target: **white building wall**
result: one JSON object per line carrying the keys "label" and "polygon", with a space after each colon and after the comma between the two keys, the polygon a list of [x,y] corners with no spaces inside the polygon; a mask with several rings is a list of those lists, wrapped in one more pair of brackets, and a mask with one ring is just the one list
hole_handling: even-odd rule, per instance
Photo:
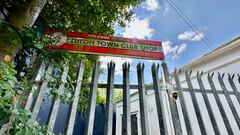
{"label": "white building wall", "polygon": [[[141,132],[140,128],[141,130],[140,119],[139,103],[138,97],[138,93],[134,94],[136,95],[131,96],[130,102],[130,106],[131,114],[137,114],[137,116],[138,122],[137,120],[138,128],[138,133],[142,134],[141,133]],[[116,111],[117,115],[116,125],[117,125],[116,131],[116,135],[121,135],[122,133],[122,120],[123,110],[123,106],[122,102],[118,102],[120,103],[117,103]]]}
{"label": "white building wall", "polygon": [[[203,77],[203,82],[206,89],[210,89],[210,85],[209,85],[207,77],[207,73],[211,73],[214,72],[215,74],[213,79],[217,90],[222,90],[217,78],[218,72],[221,73],[225,73],[225,76],[224,81],[226,86],[229,91],[233,91],[228,81],[228,73],[232,74],[236,74],[235,81],[236,87],[240,89],[240,85],[237,81],[237,74],[240,74],[240,43],[238,40],[237,44],[239,44],[233,49],[229,50],[226,52],[222,52],[222,54],[190,67],[184,70],[192,69],[192,83],[194,88],[199,88],[196,77],[197,71],[202,71],[204,72]],[[191,118],[190,121],[192,126],[194,130],[194,134],[200,134],[200,131],[196,116],[194,110],[192,101],[189,93],[184,92],[184,96],[186,100],[186,104],[188,112]],[[202,114],[204,115],[203,120],[205,125],[206,125],[208,135],[209,134],[214,134],[214,133],[209,116],[207,114],[207,110],[204,103],[202,95],[199,93],[197,93],[197,98],[200,108]],[[218,108],[215,100],[212,94],[208,94],[209,99],[214,111],[214,115],[217,117],[217,123],[222,134],[227,134],[225,126]],[[220,98],[227,115],[227,116],[230,120],[230,124],[234,131],[234,134],[240,134],[238,127],[224,95],[220,95]],[[183,88],[187,88],[184,71],[179,74],[180,81]],[[232,99],[234,104],[237,109],[239,115],[240,117],[240,107],[238,102],[237,101],[235,96],[231,96]],[[181,110],[179,114],[182,114]],[[175,83],[174,80],[173,83]]]}
{"label": "white building wall", "polygon": [[[214,80],[217,89],[221,89],[221,88],[217,80],[217,73],[226,73],[226,76],[229,72],[231,74],[235,73],[236,74],[240,74],[240,42],[239,42],[237,47],[232,50],[230,50],[213,58],[207,60],[196,65],[192,66],[187,69],[183,69],[186,70],[192,70],[193,84],[195,88],[199,88],[199,86],[195,83],[197,82],[196,77],[196,72],[199,71],[203,71],[204,73],[203,77],[206,79],[203,79],[204,84],[208,84],[204,87],[206,87],[206,89],[210,89],[210,87],[207,82],[207,73],[211,73],[213,72],[215,73]],[[187,87],[186,81],[185,80],[185,76],[183,72],[179,75],[179,76],[181,83],[183,87]],[[229,82],[227,80],[227,75],[225,78],[225,82]],[[227,87],[230,87],[229,83],[226,83]],[[235,83],[238,85],[236,86],[240,86],[239,83]]]}
{"label": "white building wall", "polygon": [[[215,52],[211,53],[207,56],[201,57],[202,61],[197,60],[193,62],[199,61],[197,62],[183,67],[183,71],[189,70],[193,70],[192,75],[192,82],[194,88],[199,88],[196,77],[196,71],[204,71],[203,78],[203,82],[206,89],[210,89],[207,79],[207,73],[211,72],[215,72],[214,80],[217,90],[221,90],[221,88],[217,77],[217,73],[226,73],[225,78],[225,83],[227,87],[230,92],[232,90],[228,82],[227,77],[227,73],[234,74],[240,74],[240,39],[231,43],[231,44],[219,49]],[[150,132],[151,135],[159,135],[159,130],[154,92],[148,92],[147,101]],[[194,132],[194,135],[199,135],[201,134],[195,113],[192,101],[189,93],[184,92],[184,96],[186,100],[186,105],[190,120],[190,122]],[[196,93],[198,103],[199,103],[201,114],[203,114],[203,120],[207,130],[207,133],[210,135],[214,134],[210,119],[208,115],[202,95],[200,93]],[[211,106],[213,107],[214,113],[216,117],[217,123],[222,135],[228,134],[225,127],[215,100],[212,94],[208,94]],[[230,121],[230,124],[233,130],[234,134],[239,135],[240,131],[232,114],[228,104],[224,95],[220,95],[220,98],[227,115]],[[140,129],[141,128],[140,123],[139,107],[138,94],[131,97],[131,113],[138,113],[138,130],[140,134]],[[122,113],[122,102],[117,103],[117,135],[121,135],[121,121],[119,117]],[[183,134],[187,134],[181,109],[179,102],[177,102],[180,112],[179,110],[180,119],[183,131]],[[169,108],[167,103],[166,96],[162,97],[166,101],[164,106],[165,110],[165,114],[169,122],[171,118],[170,115]],[[185,80],[185,75],[182,71],[179,76],[181,82],[182,88],[187,88],[187,84]],[[240,117],[240,106],[236,99],[236,97],[231,95],[232,100],[237,111]],[[171,123],[167,124],[169,135],[174,134],[172,131],[173,128]],[[240,85],[237,81],[237,75],[235,81],[236,87],[240,89]],[[173,84],[175,83],[173,80]]]}
{"label": "white building wall", "polygon": [[[152,135],[160,135],[159,127],[158,118],[157,112],[156,105],[155,95],[153,90],[148,90],[147,93],[147,106],[148,118],[150,133]],[[139,101],[138,99],[139,95],[140,94],[136,93],[131,96],[131,107],[130,105],[131,110],[131,114],[137,114],[138,122],[138,134],[141,135],[142,135],[141,132],[140,113],[139,106]],[[170,112],[168,105],[168,100],[166,100],[167,97],[166,92],[163,92],[163,97],[165,104],[164,102],[165,113],[167,121],[168,132],[169,134],[173,134],[173,126],[170,119],[171,119]],[[122,102],[120,102],[118,103],[117,104],[116,110],[117,114],[117,119],[116,123],[117,123],[116,135],[121,135],[122,129],[122,121],[123,109]]]}

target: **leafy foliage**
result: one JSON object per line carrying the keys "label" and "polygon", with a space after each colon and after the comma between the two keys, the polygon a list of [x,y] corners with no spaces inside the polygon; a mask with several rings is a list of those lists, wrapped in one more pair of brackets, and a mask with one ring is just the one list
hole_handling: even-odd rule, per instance
{"label": "leafy foliage", "polygon": [[142,0],[127,0],[129,1],[121,0],[113,0],[109,1],[105,0],[67,0],[69,1],[63,0],[49,0],[41,13],[41,17],[40,18],[47,22],[47,27],[53,29],[57,29],[69,31],[75,31],[91,33],[100,34],[113,35],[114,33],[113,24],[117,23],[118,24],[124,27],[126,21],[130,21],[133,14],[133,9],[131,8],[137,5]]}
{"label": "leafy foliage", "polygon": [[17,80],[15,76],[14,77],[15,72],[12,65],[8,65],[3,63],[0,63],[0,112],[1,116],[0,119],[0,123],[6,123],[8,121],[10,113],[12,113],[8,110],[12,107],[12,100],[14,96],[15,92],[14,89],[17,82]]}
{"label": "leafy foliage", "polygon": [[[65,51],[57,51],[47,50],[43,47],[49,44],[44,39],[44,35],[40,33],[44,29],[55,29],[67,31],[75,31],[98,34],[110,35],[114,35],[114,23],[124,27],[126,21],[130,21],[133,14],[133,10],[132,7],[136,6],[142,0],[113,0],[109,1],[105,0],[49,0],[41,12],[34,28],[30,28],[26,27],[18,31],[19,37],[21,38],[22,46],[14,60],[14,65],[8,65],[0,62],[0,124],[9,123],[8,134],[14,134],[18,135],[29,134],[34,134],[38,135],[45,134],[49,134],[46,126],[41,126],[35,121],[30,118],[31,112],[23,109],[22,109],[20,100],[25,100],[24,97],[25,90],[29,90],[34,82],[32,81],[32,77],[35,71],[36,70],[32,70],[36,57],[42,57],[50,63],[54,63],[56,72],[51,78],[44,78],[49,81],[49,87],[52,88],[52,94],[55,96],[59,96],[62,102],[71,102],[72,95],[76,84],[78,65],[78,61],[84,61],[85,67],[82,83],[86,83],[90,81],[90,77],[92,73],[92,68],[93,64],[98,58],[97,56],[93,55],[72,54]],[[58,94],[56,90],[61,85],[61,77],[64,61],[71,61],[67,81],[65,87],[65,92],[61,95]],[[30,2],[23,0],[0,0],[0,12],[3,13],[3,9],[14,10],[15,7],[19,6],[23,3]],[[86,110],[89,91],[87,87],[82,87],[79,102],[78,109],[83,111]],[[103,103],[105,97],[101,97],[98,93],[98,103]]]}
{"label": "leafy foliage", "polygon": [[1,125],[4,124],[8,122],[9,127],[7,131],[9,135],[10,134],[20,135],[27,134],[42,135],[47,133],[47,130],[43,129],[38,123],[38,122],[30,118],[31,112],[27,110],[22,109],[19,101],[22,97],[22,91],[23,89],[21,85],[15,76],[15,71],[13,67],[13,65],[8,65],[4,63],[0,62],[0,115],[1,113],[0,121]]}
{"label": "leafy foliage", "polygon": [[44,126],[40,126],[38,122],[30,118],[31,112],[29,110],[25,110],[21,108],[16,108],[12,110],[12,112],[14,119],[12,127],[10,131],[13,134],[18,135],[22,135],[26,134],[30,135],[42,135],[53,134],[49,132],[48,132],[46,127]]}

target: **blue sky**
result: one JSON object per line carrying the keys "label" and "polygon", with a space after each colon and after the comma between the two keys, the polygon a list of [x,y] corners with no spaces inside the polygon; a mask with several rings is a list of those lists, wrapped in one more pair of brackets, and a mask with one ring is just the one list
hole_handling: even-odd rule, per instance
{"label": "blue sky", "polygon": [[[215,48],[232,39],[233,39],[240,34],[240,19],[239,15],[240,11],[240,1],[236,0],[172,0],[183,12],[198,28],[201,32],[197,35],[195,31],[190,28],[169,4],[166,0],[146,0],[141,4],[134,8],[135,14],[132,21],[128,24],[126,28],[122,28],[117,26],[115,28],[116,31],[115,36],[124,37],[144,39],[155,40],[162,42],[167,63],[170,69],[179,68],[206,53],[212,50],[202,41],[204,38],[209,40],[212,47]],[[121,64],[125,61],[131,62],[132,67],[130,77],[132,76],[131,83],[136,83],[136,64],[139,62],[144,62],[146,66],[145,81],[149,84],[152,80],[150,73],[150,66],[153,61],[134,59],[129,59],[106,57],[102,57],[102,65],[104,65],[111,60],[116,61],[116,78],[115,83],[121,83],[122,81]],[[100,81],[106,81],[107,74],[106,73],[100,76]],[[102,66],[102,68],[106,68],[106,66]]]}

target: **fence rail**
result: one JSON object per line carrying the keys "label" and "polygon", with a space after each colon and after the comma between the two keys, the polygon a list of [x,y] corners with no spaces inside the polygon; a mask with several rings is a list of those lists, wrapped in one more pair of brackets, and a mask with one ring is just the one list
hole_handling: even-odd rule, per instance
{"label": "fence rail", "polygon": [[[172,129],[176,135],[182,135],[184,126],[180,124],[184,123],[186,130],[186,134],[191,135],[195,133],[187,104],[187,100],[191,100],[193,104],[193,109],[197,119],[196,120],[199,126],[200,132],[203,135],[209,134],[207,131],[206,122],[202,119],[207,115],[209,116],[214,133],[218,135],[221,134],[221,127],[220,127],[213,107],[209,98],[208,94],[212,94],[216,103],[228,134],[232,135],[236,133],[236,129],[233,129],[228,113],[232,113],[237,126],[240,130],[239,108],[235,107],[233,102],[231,96],[235,96],[239,105],[240,101],[240,94],[234,79],[237,79],[238,83],[240,83],[240,76],[232,75],[228,74],[227,78],[232,90],[226,87],[224,80],[225,74],[217,74],[218,81],[221,87],[221,90],[217,90],[213,79],[214,73],[207,73],[207,81],[212,89],[206,89],[202,77],[204,72],[197,72],[197,84],[200,88],[195,88],[195,84],[192,83],[192,71],[186,71],[185,76],[188,88],[182,88],[179,78],[180,70],[175,70],[172,75],[173,80],[171,80],[166,64],[159,65],[153,64],[151,69],[152,71],[153,85],[146,85],[144,81],[144,64],[140,63],[137,66],[137,75],[138,85],[130,85],[130,78],[129,74],[130,66],[127,62],[123,64],[123,84],[114,84],[114,78],[115,64],[112,62],[108,64],[108,73],[107,84],[98,84],[100,63],[96,62],[93,70],[91,83],[87,84],[82,84],[81,82],[84,70],[84,63],[80,61],[77,76],[77,83],[74,92],[74,100],[70,105],[70,109],[65,134],[72,135],[74,126],[81,87],[90,87],[89,99],[87,113],[87,120],[85,128],[85,135],[93,135],[93,130],[97,92],[97,88],[107,88],[107,93],[104,132],[105,135],[112,135],[113,117],[113,94],[114,89],[123,89],[123,117],[121,134],[126,135],[131,135],[131,119],[130,115],[131,111],[130,94],[131,89],[139,89],[139,99],[141,127],[141,133],[144,135],[150,135],[150,130],[148,117],[146,92],[150,90],[154,90],[156,102],[156,110],[158,118],[156,120],[159,124],[160,135],[172,134],[168,132],[167,117],[165,109],[169,109],[171,112],[171,119],[174,128]],[[44,63],[40,66],[39,73],[43,76],[39,79],[34,80],[43,82],[37,83],[32,87],[35,89],[36,85],[40,85],[37,97],[34,102],[32,93],[30,93],[25,109],[29,109],[32,110],[31,118],[37,119],[39,111],[43,101],[44,95],[48,87],[48,81],[43,81],[47,76],[51,76],[55,65]],[[48,122],[49,130],[53,131],[57,117],[59,106],[61,102],[59,98],[55,98],[50,112]],[[69,67],[66,63],[62,76],[62,83],[58,90],[59,94],[64,92],[64,85],[67,75]],[[163,92],[167,92],[169,103],[169,108],[164,108],[164,103]],[[220,97],[220,95],[225,97],[230,110],[230,112],[225,109]],[[204,103],[198,102],[196,94],[201,94],[203,98]],[[201,104],[204,104],[207,110],[207,114],[203,114],[201,110]],[[160,77],[164,80],[164,86],[159,76],[159,70],[162,70],[164,76]],[[189,93],[190,98],[185,97],[183,93]],[[183,120],[180,119],[180,115],[182,115]],[[176,82],[172,85],[172,81]],[[181,110],[182,114],[179,113]]]}

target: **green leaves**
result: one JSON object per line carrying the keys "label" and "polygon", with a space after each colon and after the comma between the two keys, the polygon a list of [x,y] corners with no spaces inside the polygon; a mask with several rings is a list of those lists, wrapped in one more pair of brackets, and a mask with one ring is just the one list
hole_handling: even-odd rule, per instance
{"label": "green leaves", "polygon": [[30,118],[31,114],[32,113],[28,110],[23,109],[19,107],[12,109],[12,112],[14,120],[11,131],[12,134],[17,135],[29,135],[27,134],[36,135],[41,135],[46,134],[43,132],[46,132],[44,128],[40,126],[38,122]]}
{"label": "green leaves", "polygon": [[48,29],[58,29],[68,31],[77,31],[81,32],[98,34],[113,35],[114,33],[113,25],[116,23],[121,26],[125,26],[126,21],[129,21],[133,13],[129,8],[135,6],[142,1],[140,0],[129,0],[125,1],[113,0],[109,1],[105,0],[72,0],[66,1],[62,0],[58,1],[54,0],[49,0],[45,6],[41,13],[42,18],[48,27]]}
{"label": "green leaves", "polygon": [[[31,114],[31,112],[20,107],[19,102],[19,100],[22,94],[23,93],[18,91],[22,91],[21,88],[22,86],[18,81],[15,76],[15,72],[13,68],[13,65],[10,64],[10,65],[3,63],[0,62],[0,117],[0,123],[5,123],[9,122],[10,124],[10,128],[9,130],[10,134],[19,135],[45,135],[47,130],[43,129],[38,123],[38,122],[30,118]],[[28,87],[24,86],[24,90]]]}
{"label": "green leaves", "polygon": [[34,45],[35,47],[39,49],[43,49],[43,48],[45,45],[45,43],[41,42],[36,42]]}
{"label": "green leaves", "polygon": [[44,40],[45,36],[44,34],[38,32],[32,28],[26,27],[25,27],[19,31],[19,33],[23,43],[24,43],[23,46],[23,47],[28,48],[32,48],[34,47],[38,49],[42,49],[45,47],[43,46],[49,45],[47,44],[49,43]]}
{"label": "green leaves", "polygon": [[[5,123],[10,121],[12,125],[11,124],[10,134],[21,135],[29,134],[38,135],[49,134],[46,127],[42,127],[35,121],[30,118],[31,112],[23,109],[19,107],[19,99],[22,99],[23,91],[32,87],[32,83],[28,83],[31,74],[33,73],[28,67],[28,62],[31,57],[41,53],[45,60],[55,64],[60,70],[64,62],[68,60],[72,62],[70,66],[68,79],[65,86],[65,92],[61,95],[59,95],[57,90],[61,84],[61,78],[57,75],[53,76],[51,72],[44,79],[49,82],[49,86],[51,90],[52,95],[61,99],[62,102],[71,102],[76,82],[78,66],[78,61],[84,61],[85,67],[82,83],[89,83],[92,71],[93,63],[99,58],[94,55],[81,55],[79,54],[73,55],[65,51],[52,51],[44,49],[44,46],[48,45],[48,42],[44,40],[44,35],[36,31],[32,28],[25,27],[14,34],[21,38],[22,48],[15,59],[16,68],[18,80],[17,80],[15,71],[12,65],[7,65],[0,62],[0,123]],[[48,0],[46,5],[43,9],[40,16],[36,22],[38,29],[42,29],[42,27],[49,29],[54,29],[68,31],[77,31],[87,33],[110,35],[114,35],[114,30],[113,25],[116,23],[124,28],[126,21],[130,21],[133,14],[131,7],[132,7],[142,1],[138,0],[130,0],[126,1],[112,0],[111,1],[105,0]],[[82,87],[78,108],[84,111],[87,107],[89,89]],[[105,97],[98,95],[97,102],[102,104],[105,100]],[[2,3],[18,6],[14,4],[16,0],[6,0]],[[11,43],[18,45],[20,39],[18,40],[12,40]],[[21,75],[22,72],[26,73],[24,79]],[[61,74],[62,72],[57,73]]]}
{"label": "green leaves", "polygon": [[[14,66],[10,65],[0,62],[0,100],[1,98],[0,103],[0,110],[2,107],[2,109],[7,107],[11,105],[11,102],[9,103],[14,95],[15,94],[14,90],[16,83],[17,85],[17,80],[15,76],[14,77],[15,73],[13,69],[13,67]],[[0,120],[1,122],[1,118],[0,116]]]}

